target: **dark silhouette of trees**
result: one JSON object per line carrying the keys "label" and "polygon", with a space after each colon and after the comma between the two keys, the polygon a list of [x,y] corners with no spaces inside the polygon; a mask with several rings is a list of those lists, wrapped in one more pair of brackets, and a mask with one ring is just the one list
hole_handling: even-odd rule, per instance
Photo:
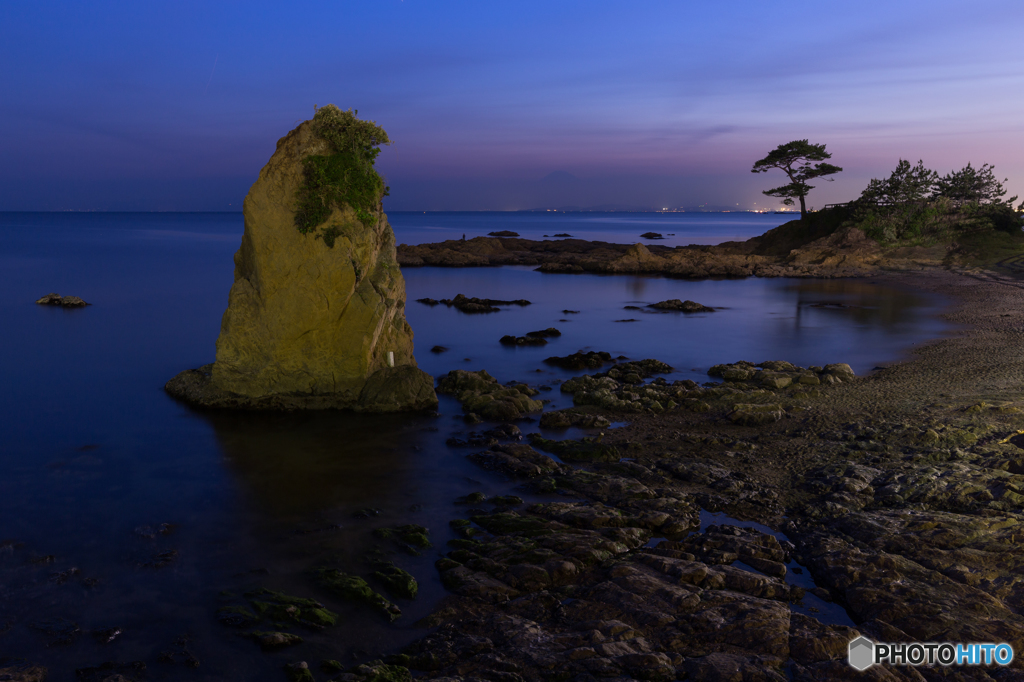
{"label": "dark silhouette of trees", "polygon": [[[1011,204],[1016,200],[1016,196],[1004,201],[1000,198],[1006,194],[1006,190],[993,174],[994,167],[986,163],[980,168],[975,170],[969,162],[966,167],[958,171],[952,171],[948,174],[937,179],[934,185],[935,196],[948,198],[959,205],[967,203],[989,204],[1002,203]],[[1006,178],[1001,182],[1008,182]]]}
{"label": "dark silhouette of trees", "polygon": [[883,206],[892,206],[925,201],[929,198],[938,179],[938,175],[935,171],[925,168],[920,160],[916,166],[911,167],[909,161],[900,159],[896,168],[888,178],[883,180],[872,179],[861,195],[862,199]]}
{"label": "dark silhouette of trees", "polygon": [[[762,173],[774,168],[782,170],[790,180],[789,184],[763,191],[764,195],[784,198],[783,203],[788,206],[793,205],[795,198],[799,199],[802,219],[806,216],[805,198],[814,185],[807,184],[809,180],[834,174],[843,171],[840,167],[823,162],[831,157],[830,153],[826,152],[824,144],[811,144],[805,138],[780,145],[764,158],[754,163],[751,172]],[[833,179],[825,178],[828,182]]]}

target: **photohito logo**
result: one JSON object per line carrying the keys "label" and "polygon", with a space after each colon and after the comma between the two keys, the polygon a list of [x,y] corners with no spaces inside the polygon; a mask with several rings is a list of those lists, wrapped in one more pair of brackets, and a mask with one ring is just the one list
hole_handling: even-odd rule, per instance
{"label": "photohito logo", "polygon": [[879,643],[862,636],[850,641],[848,649],[848,663],[857,670],[863,671],[875,664],[909,665],[913,666],[939,664],[943,666],[960,665],[1008,665],[1013,661],[1014,653],[1012,646],[1006,643],[973,643],[969,644],[937,643]]}

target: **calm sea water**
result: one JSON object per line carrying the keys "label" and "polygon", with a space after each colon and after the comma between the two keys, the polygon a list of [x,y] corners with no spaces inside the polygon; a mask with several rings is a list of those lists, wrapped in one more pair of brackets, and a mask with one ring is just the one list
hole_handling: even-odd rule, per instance
{"label": "calm sea water", "polygon": [[[492,495],[512,492],[513,486],[470,465],[444,439],[464,428],[457,403],[443,397],[439,417],[354,415],[339,413],[285,414],[199,413],[177,403],[161,390],[176,372],[211,361],[242,228],[240,214],[0,214],[0,386],[0,656],[19,656],[51,666],[53,680],[72,680],[74,669],[109,661],[147,661],[150,679],[280,679],[280,665],[297,660],[363,661],[368,653],[392,651],[423,633],[413,626],[444,594],[432,564],[450,536],[447,521],[461,514],[453,499],[478,489]],[[544,366],[542,359],[586,348],[664,360],[676,368],[674,376],[705,380],[707,367],[720,361],[782,359],[803,365],[848,361],[859,374],[904,356],[913,345],[945,333],[937,298],[858,281],[727,280],[694,282],[651,277],[540,274],[527,268],[447,269],[406,269],[409,320],[415,331],[418,364],[436,377],[454,368],[486,369],[499,379],[552,385],[553,407],[569,405],[553,383],[572,374]],[[374,545],[373,528],[415,522],[431,528],[435,549],[417,557],[396,552],[394,561],[420,578],[421,597],[400,604],[405,615],[393,625],[320,592],[307,575],[312,566],[324,563],[366,575],[361,556]],[[320,599],[343,616],[340,626],[306,636],[299,647],[267,654],[214,618],[225,591],[236,594],[259,585]],[[452,297],[458,293],[491,298],[528,298],[533,305],[474,316],[414,302],[419,297]],[[688,316],[622,309],[671,298],[692,299],[724,310]],[[544,348],[505,348],[497,339],[553,325],[564,333]],[[33,300],[50,291],[81,296],[94,305],[78,311],[36,306]],[[197,670],[158,659],[184,637],[202,664]],[[489,229],[483,214],[451,217],[455,231],[513,229],[500,215]],[[547,219],[538,229],[583,234],[573,216]],[[400,242],[426,226],[394,216]],[[64,645],[45,632],[63,624],[79,628]],[[94,633],[111,628],[124,631],[112,643],[102,644]],[[153,567],[154,556],[177,551],[166,566]],[[371,507],[380,515],[360,521],[352,512]],[[713,239],[718,232],[694,230],[690,240]],[[163,523],[172,524],[168,535],[152,534]],[[434,344],[450,348],[443,354],[428,352]],[[814,307],[814,303],[844,303],[847,307]]]}
{"label": "calm sea water", "polygon": [[[670,246],[694,244],[714,244],[726,241],[741,241],[753,237],[794,218],[793,214],[735,212],[731,213],[566,213],[550,212],[396,212],[388,214],[399,243],[415,244],[435,242],[465,237],[486,236],[489,232],[508,230],[530,239],[556,238],[555,234],[568,234],[575,238],[616,243],[650,243]],[[639,236],[651,232],[661,234],[663,239],[651,240]]]}

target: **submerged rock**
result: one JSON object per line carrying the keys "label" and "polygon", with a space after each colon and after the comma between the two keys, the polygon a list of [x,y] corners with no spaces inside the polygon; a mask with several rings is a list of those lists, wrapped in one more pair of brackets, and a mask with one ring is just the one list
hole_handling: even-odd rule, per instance
{"label": "submerged rock", "polygon": [[[245,227],[240,248],[235,256],[235,277],[217,344],[216,362],[198,370],[189,370],[172,379],[164,388],[174,396],[199,406],[269,409],[345,408],[366,411],[392,411],[431,408],[437,404],[431,377],[417,368],[413,353],[413,333],[404,316],[405,284],[395,258],[395,237],[379,202],[385,187],[372,167],[377,145],[389,141],[383,131],[329,105],[284,137],[247,195],[243,208]],[[368,136],[361,146],[343,140]],[[358,194],[345,183],[361,182]],[[335,165],[345,171],[334,179]]]}

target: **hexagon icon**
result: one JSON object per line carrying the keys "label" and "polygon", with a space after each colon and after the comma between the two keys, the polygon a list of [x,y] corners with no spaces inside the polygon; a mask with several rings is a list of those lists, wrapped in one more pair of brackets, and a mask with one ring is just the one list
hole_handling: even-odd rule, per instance
{"label": "hexagon icon", "polygon": [[873,665],[874,643],[862,635],[849,643],[848,650],[848,660],[850,665],[858,671],[863,671]]}

